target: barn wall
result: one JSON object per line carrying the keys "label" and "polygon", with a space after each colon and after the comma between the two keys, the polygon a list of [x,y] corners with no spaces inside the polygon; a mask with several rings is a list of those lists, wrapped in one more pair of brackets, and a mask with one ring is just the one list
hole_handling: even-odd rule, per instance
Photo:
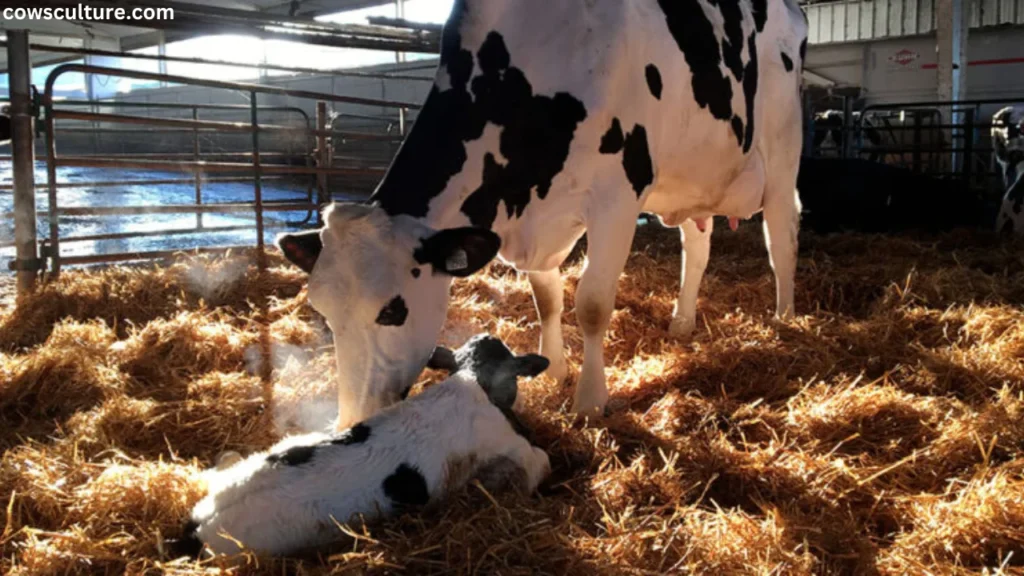
{"label": "barn wall", "polygon": [[[840,43],[813,44],[808,47],[806,68],[842,86],[861,86],[867,104],[912,102],[935,100],[937,96],[936,43],[934,35],[920,36]],[[968,41],[967,99],[979,99],[1024,97],[1024,26],[971,30]]]}

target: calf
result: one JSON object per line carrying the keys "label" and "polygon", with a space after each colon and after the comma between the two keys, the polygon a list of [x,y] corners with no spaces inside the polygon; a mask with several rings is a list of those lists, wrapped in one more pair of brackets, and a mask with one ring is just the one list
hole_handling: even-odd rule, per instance
{"label": "calf", "polygon": [[796,0],[596,0],[561,2],[546,0],[457,0],[442,35],[440,64],[433,87],[409,135],[368,204],[337,203],[327,214],[322,231],[282,236],[278,243],[287,257],[310,273],[309,300],[332,327],[337,357],[340,425],[358,421],[396,400],[427,361],[446,315],[451,279],[480,269],[497,254],[529,275],[541,325],[540,352],[552,360],[551,375],[561,380],[567,373],[561,329],[563,286],[558,268],[585,231],[588,237],[587,262],[576,291],[576,312],[585,352],[572,409],[582,414],[601,414],[608,400],[602,345],[613,311],[616,288],[630,250],[638,215],[644,210],[683,230],[683,278],[671,330],[684,335],[695,328],[697,293],[709,256],[711,227],[703,225],[713,214],[743,219],[763,210],[765,238],[776,279],[778,316],[792,313],[799,209],[795,185],[802,143],[800,88],[808,24]]}
{"label": "calf", "polygon": [[454,353],[439,347],[432,356],[430,366],[455,371],[447,380],[337,435],[314,434],[286,439],[264,453],[255,454],[228,468],[209,472],[209,495],[196,505],[177,552],[197,556],[205,543],[214,553],[238,552],[238,542],[250,549],[269,554],[285,554],[335,541],[338,531],[335,522],[370,520],[409,507],[439,500],[448,491],[462,487],[473,476],[493,488],[510,483],[531,493],[550,470],[546,452],[530,444],[511,409],[517,396],[517,376],[535,376],[548,367],[548,360],[536,354],[516,356],[497,338],[479,334]]}
{"label": "calf", "polygon": [[996,160],[1000,166],[1006,191],[997,218],[996,226],[999,231],[1009,233],[1024,234],[1024,111],[1014,109],[1014,107],[1007,107],[996,113],[993,118],[991,132]]}

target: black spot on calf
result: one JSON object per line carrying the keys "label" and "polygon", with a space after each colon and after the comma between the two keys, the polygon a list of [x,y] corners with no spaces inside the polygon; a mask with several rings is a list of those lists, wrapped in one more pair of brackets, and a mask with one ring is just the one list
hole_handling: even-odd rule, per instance
{"label": "black spot on calf", "polygon": [[793,63],[791,58],[783,51],[780,55],[786,71],[790,73],[793,69]]}
{"label": "black spot on calf", "polygon": [[380,311],[376,320],[377,324],[383,326],[402,326],[406,321],[408,314],[408,309],[403,298],[399,295],[390,300]]}
{"label": "black spot on calf", "polygon": [[645,69],[645,75],[648,86],[651,93],[656,99],[660,100],[661,98],[663,86],[660,72],[654,64],[648,64]]}
{"label": "black spot on calf", "polygon": [[622,150],[624,143],[624,135],[618,118],[613,118],[612,124],[602,138],[601,143],[598,151],[603,154],[616,154]]}
{"label": "black spot on calf", "polygon": [[282,464],[289,466],[298,466],[309,462],[313,458],[316,447],[315,445],[297,445],[289,448],[283,452],[275,454],[271,454],[267,456],[266,461],[274,466]]}
{"label": "black spot on calf", "polygon": [[415,278],[419,278],[421,274],[421,270],[418,268],[413,268],[411,271],[412,276]]}
{"label": "black spot on calf", "polygon": [[623,154],[623,164],[627,177],[638,197],[643,193],[644,189],[652,183],[654,178],[653,169],[645,128],[641,125],[636,125],[633,131],[626,136]]}
{"label": "black spot on calf", "polygon": [[177,540],[170,542],[169,557],[174,558],[185,556],[195,559],[198,559],[204,545],[196,533],[199,527],[198,523],[190,519],[184,525],[182,536]]}
{"label": "black spot on calf", "polygon": [[330,444],[335,445],[351,445],[364,443],[371,436],[371,428],[363,423],[359,423],[354,426],[342,432],[331,439]]}
{"label": "black spot on calf", "polygon": [[382,485],[385,495],[397,506],[417,506],[426,504],[429,500],[429,493],[425,478],[417,468],[404,463],[398,466],[394,473],[385,478]]}
{"label": "black spot on calf", "polygon": [[743,90],[746,101],[746,131],[743,144],[743,152],[746,153],[750,150],[753,142],[754,130],[754,119],[755,99],[758,81],[758,64],[756,44],[756,33],[751,33],[748,39],[748,46],[749,60],[744,72],[743,83]]}
{"label": "black spot on calf", "polygon": [[801,63],[801,67],[803,67],[805,63],[807,46],[807,40],[805,37],[801,42],[799,49],[799,55]]}

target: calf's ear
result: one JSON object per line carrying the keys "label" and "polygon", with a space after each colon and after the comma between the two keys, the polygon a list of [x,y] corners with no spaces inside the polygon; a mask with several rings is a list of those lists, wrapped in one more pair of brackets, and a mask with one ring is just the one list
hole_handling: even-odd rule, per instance
{"label": "calf's ear", "polygon": [[283,253],[285,258],[306,272],[311,274],[323,247],[319,230],[290,234],[283,234],[278,236],[276,243]]}
{"label": "calf's ear", "polygon": [[437,346],[434,350],[426,366],[431,369],[444,370],[450,372],[455,372],[458,368],[454,353],[449,349],[442,346]]}
{"label": "calf's ear", "polygon": [[442,230],[422,239],[420,247],[415,250],[414,257],[421,264],[431,264],[435,272],[458,277],[466,277],[480,270],[496,256],[501,245],[501,238],[489,230],[471,227],[462,227]]}
{"label": "calf's ear", "polygon": [[538,375],[548,368],[550,362],[546,357],[536,354],[527,354],[515,358],[515,373],[519,376],[533,377]]}

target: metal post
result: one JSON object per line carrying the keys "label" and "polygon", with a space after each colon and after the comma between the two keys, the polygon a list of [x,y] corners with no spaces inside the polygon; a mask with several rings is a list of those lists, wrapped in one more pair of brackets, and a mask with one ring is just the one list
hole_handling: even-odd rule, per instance
{"label": "metal post", "polygon": [[844,96],[843,99],[844,114],[843,119],[842,148],[841,152],[843,158],[851,158],[853,155],[853,146],[852,142],[853,130],[853,99],[849,96]]}
{"label": "metal post", "polygon": [[26,294],[33,289],[38,269],[34,167],[34,156],[32,116],[31,73],[28,32],[24,30],[8,30],[6,34],[8,43],[7,56],[9,69],[12,162],[14,187],[13,192],[17,279],[18,294]]}
{"label": "metal post", "polygon": [[407,118],[406,120],[407,110],[404,108],[399,108],[399,123],[400,135],[404,138],[406,135],[406,126]]}
{"label": "metal post", "polygon": [[[330,168],[331,162],[331,155],[329,139],[325,132],[330,128],[327,111],[327,103],[323,101],[317,101],[315,119],[317,130],[316,140],[317,144],[317,168],[322,169]],[[317,173],[318,204],[322,209],[330,200],[329,181],[327,173]]]}
{"label": "metal post", "polygon": [[912,111],[910,114],[913,121],[913,130],[912,135],[913,139],[912,162],[912,168],[914,172],[919,173],[922,171],[922,114],[918,111]]}
{"label": "metal post", "polygon": [[971,108],[967,108],[963,113],[964,150],[963,159],[963,179],[967,188],[970,189],[973,173],[974,135],[975,110]]}
{"label": "metal post", "polygon": [[259,257],[262,261],[264,254],[264,232],[263,211],[260,149],[258,123],[257,93],[253,90],[250,95],[252,134],[252,140],[253,148],[252,152],[253,168],[254,194],[255,213],[257,233],[257,245]]}
{"label": "metal post", "polygon": [[[193,129],[193,160],[198,163],[201,159],[199,135],[198,127]],[[201,175],[200,170],[194,173],[195,201],[197,205],[202,204]],[[201,212],[196,212],[196,228],[203,228],[203,216]],[[198,107],[192,107],[192,115],[193,121],[198,122],[199,118],[198,111]]]}
{"label": "metal post", "polygon": [[[159,35],[158,50],[158,56],[162,57],[166,57],[166,35],[164,30],[157,31]],[[167,65],[167,61],[161,58],[158,62],[158,72],[161,74],[168,74]],[[159,87],[166,87],[168,82],[160,80]]]}

